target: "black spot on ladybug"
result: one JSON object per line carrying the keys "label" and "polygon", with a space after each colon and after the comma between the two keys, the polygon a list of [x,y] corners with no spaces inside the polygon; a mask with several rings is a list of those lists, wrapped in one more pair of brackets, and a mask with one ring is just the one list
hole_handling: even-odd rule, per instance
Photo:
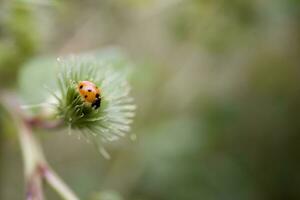
{"label": "black spot on ladybug", "polygon": [[97,97],[95,98],[100,98],[98,97],[100,96],[98,92],[95,96]]}
{"label": "black spot on ladybug", "polygon": [[89,96],[87,95],[83,96],[86,98]]}
{"label": "black spot on ladybug", "polygon": [[90,89],[88,89],[88,92],[92,92],[92,90]]}
{"label": "black spot on ladybug", "polygon": [[82,89],[83,87],[83,85],[79,85],[81,86],[78,88]]}

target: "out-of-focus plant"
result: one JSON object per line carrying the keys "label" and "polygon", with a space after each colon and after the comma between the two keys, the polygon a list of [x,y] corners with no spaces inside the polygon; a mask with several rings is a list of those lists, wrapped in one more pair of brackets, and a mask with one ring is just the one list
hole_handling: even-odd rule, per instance
{"label": "out-of-focus plant", "polygon": [[21,66],[22,63],[36,52],[38,46],[39,34],[35,23],[34,14],[31,4],[27,4],[20,1],[4,1],[0,6],[1,6],[0,10],[1,14],[0,19],[0,78],[2,82],[1,86],[2,88],[16,82],[17,69]]}
{"label": "out-of-focus plant", "polygon": [[[45,101],[37,105],[29,105],[21,106],[16,95],[6,94],[1,94],[1,102],[7,109],[18,126],[20,142],[23,155],[26,181],[26,199],[44,199],[42,188],[42,180],[44,180],[61,195],[61,197],[67,200],[74,200],[79,199],[55,173],[48,164],[44,155],[41,147],[34,134],[34,128],[53,130],[64,128],[70,133],[77,132],[78,136],[83,137],[88,141],[96,145],[100,153],[106,158],[110,157],[106,150],[102,147],[102,143],[116,140],[126,135],[130,130],[130,125],[134,116],[135,107],[132,96],[130,98],[130,87],[126,79],[126,71],[119,69],[126,63],[117,61],[114,58],[110,59],[100,58],[95,54],[86,54],[84,55],[72,56],[58,59],[56,69],[58,70],[57,85],[45,88],[49,93]],[[80,81],[89,81],[96,84],[100,89],[101,104],[99,108],[92,107],[81,95],[79,91],[78,85]],[[30,115],[23,111],[28,109],[35,108]],[[36,90],[37,93],[45,90],[43,85],[39,84],[40,90]],[[35,85],[33,78],[32,84]]]}

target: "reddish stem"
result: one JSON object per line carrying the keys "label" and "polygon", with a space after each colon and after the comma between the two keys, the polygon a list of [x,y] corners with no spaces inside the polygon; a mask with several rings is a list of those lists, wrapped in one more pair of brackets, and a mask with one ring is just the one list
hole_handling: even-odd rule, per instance
{"label": "reddish stem", "polygon": [[27,185],[26,192],[26,200],[44,200],[44,198],[42,186],[42,179],[41,172],[38,166],[35,171],[29,179],[26,185]]}
{"label": "reddish stem", "polygon": [[28,118],[24,120],[27,125],[31,127],[34,127],[46,129],[56,129],[62,127],[63,123],[63,121],[62,120],[48,121],[39,117],[35,117],[31,118]]}

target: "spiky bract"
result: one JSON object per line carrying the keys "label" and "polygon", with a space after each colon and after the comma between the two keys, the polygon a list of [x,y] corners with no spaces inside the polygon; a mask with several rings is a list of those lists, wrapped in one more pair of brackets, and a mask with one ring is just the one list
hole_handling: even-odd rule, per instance
{"label": "spiky bract", "polygon": [[[107,60],[104,61],[92,55],[81,55],[77,56],[72,56],[65,58],[59,58],[58,61],[62,71],[59,75],[58,80],[59,91],[56,97],[58,101],[57,106],[57,115],[66,123],[70,130],[79,130],[87,140],[94,136],[100,136],[104,142],[115,140],[124,135],[130,130],[130,125],[135,114],[134,113],[136,107],[133,103],[133,98],[129,96],[130,88],[126,78],[126,72],[114,69],[114,62]],[[101,107],[98,109],[94,109],[83,101],[77,90],[77,83],[84,80],[91,81],[101,88]]]}

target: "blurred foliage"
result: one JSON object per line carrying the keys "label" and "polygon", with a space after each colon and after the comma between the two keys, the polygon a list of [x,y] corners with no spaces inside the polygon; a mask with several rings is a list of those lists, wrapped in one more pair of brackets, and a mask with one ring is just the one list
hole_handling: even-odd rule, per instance
{"label": "blurred foliage", "polygon": [[16,82],[16,73],[19,66],[23,62],[36,51],[37,47],[37,43],[39,36],[36,30],[34,16],[30,5],[19,1],[4,1],[0,3],[1,8],[0,10],[1,14],[0,21],[0,73],[0,77],[2,81],[1,88],[12,84]]}
{"label": "blurred foliage", "polygon": [[[40,86],[51,81],[50,70],[52,64],[42,59],[32,60],[23,65],[24,60],[29,60],[33,54],[47,54],[51,57],[77,52],[88,51],[114,45],[119,46],[137,63],[132,75],[131,82],[138,107],[138,112],[132,132],[138,136],[135,143],[127,138],[107,146],[112,158],[112,161],[106,161],[97,154],[91,146],[60,131],[46,135],[40,134],[46,153],[51,163],[78,194],[84,199],[106,198],[138,200],[197,199],[215,200],[234,199],[255,199],[260,200],[299,199],[300,173],[299,119],[300,97],[299,65],[300,47],[300,3],[296,0],[251,1],[235,0],[226,1],[204,0],[123,0],[83,1],[75,0],[53,5],[50,1],[33,1],[22,3],[1,2],[0,55],[0,76],[2,81],[15,82],[15,74],[21,73],[18,90],[23,91],[23,97],[32,97],[32,103],[38,103]],[[21,162],[16,142],[4,138],[1,142],[0,191],[0,199],[21,199]],[[13,132],[12,123],[1,120],[6,132]],[[47,191],[48,199],[58,199],[53,193]],[[1,119],[5,118],[1,111]]]}

